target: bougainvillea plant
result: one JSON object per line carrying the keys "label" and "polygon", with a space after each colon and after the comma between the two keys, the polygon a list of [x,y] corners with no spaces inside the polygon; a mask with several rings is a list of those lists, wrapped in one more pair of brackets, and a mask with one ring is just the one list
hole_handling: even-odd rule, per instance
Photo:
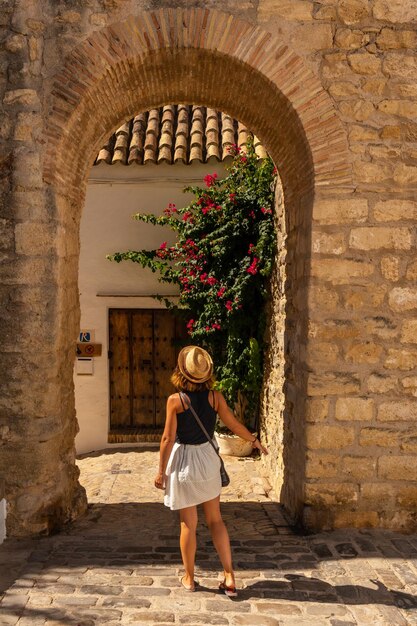
{"label": "bougainvillea plant", "polygon": [[133,216],[137,220],[171,228],[176,234],[176,243],[170,246],[165,241],[155,250],[118,252],[106,257],[116,262],[130,260],[157,273],[159,282],[178,285],[179,297],[174,301],[157,295],[167,306],[183,316],[191,341],[209,350],[216,366],[217,387],[224,393],[229,403],[248,426],[256,427],[264,360],[265,304],[275,254],[276,242],[273,219],[274,190],[277,170],[270,158],[258,160],[251,139],[243,151],[235,145],[230,149],[233,159],[227,170],[227,176],[220,180],[215,172],[204,177],[204,186],[187,187],[183,191],[192,193],[195,199],[187,206],[181,209],[170,203],[161,216],[140,213]]}

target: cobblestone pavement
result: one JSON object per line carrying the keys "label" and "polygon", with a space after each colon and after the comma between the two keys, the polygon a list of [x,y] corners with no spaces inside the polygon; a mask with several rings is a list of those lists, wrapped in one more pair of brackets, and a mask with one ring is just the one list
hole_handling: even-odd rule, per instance
{"label": "cobblestone pavement", "polygon": [[7,540],[0,548],[0,625],[94,625],[139,624],[166,626],[179,625],[284,626],[318,625],[347,626],[359,625],[390,626],[417,625],[417,536],[407,536],[384,531],[343,531],[306,536],[294,534],[286,524],[279,505],[266,497],[267,483],[258,476],[256,460],[225,459],[233,481],[222,496],[224,517],[231,535],[240,596],[234,601],[217,592],[219,565],[206,528],[202,520],[198,532],[197,578],[201,586],[196,593],[185,592],[178,584],[181,564],[178,542],[178,516],[162,506],[162,494],[152,487],[158,452],[135,450],[100,452],[79,459],[82,482],[87,489],[90,505],[86,516],[54,536],[30,540]]}

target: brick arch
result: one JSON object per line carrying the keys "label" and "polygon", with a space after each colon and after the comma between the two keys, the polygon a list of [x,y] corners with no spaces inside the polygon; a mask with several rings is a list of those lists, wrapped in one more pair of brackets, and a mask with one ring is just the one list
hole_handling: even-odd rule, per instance
{"label": "brick arch", "polygon": [[[48,188],[49,215],[56,215],[56,271],[54,275],[57,302],[54,344],[60,351],[56,394],[61,400],[64,452],[52,452],[65,459],[60,466],[66,491],[55,494],[55,506],[41,501],[20,520],[16,515],[16,532],[25,534],[34,519],[47,528],[65,522],[86,502],[77,481],[72,438],[76,429],[72,375],[74,347],[80,320],[77,278],[79,250],[79,224],[88,174],[98,148],[105,137],[123,121],[144,110],[171,103],[201,104],[223,111],[240,120],[258,136],[278,166],[285,198],[285,216],[282,201],[277,202],[282,229],[287,229],[287,259],[285,270],[278,268],[273,308],[278,324],[271,328],[275,356],[268,364],[267,379],[272,381],[270,389],[281,386],[286,372],[284,407],[276,402],[277,393],[269,393],[268,402],[272,412],[283,417],[284,452],[282,500],[295,518],[303,515],[305,475],[304,408],[308,372],[305,365],[308,317],[307,293],[308,269],[311,259],[311,215],[314,198],[323,191],[337,193],[352,187],[351,168],[345,133],[330,99],[313,73],[285,43],[258,27],[221,12],[203,9],[165,10],[143,13],[95,33],[73,50],[58,73],[51,80],[42,177]],[[284,283],[289,284],[284,323],[282,291]],[[272,447],[271,464],[278,454],[278,447]],[[279,438],[273,435],[271,445]]]}
{"label": "brick arch", "polygon": [[239,119],[259,135],[281,171],[285,193],[313,185],[316,189],[351,185],[351,170],[346,135],[331,100],[309,68],[285,43],[261,28],[219,11],[204,9],[165,9],[143,13],[94,33],[69,55],[62,69],[53,79],[47,132],[48,140],[44,166],[44,182],[63,184],[77,196],[94,151],[107,133],[132,115],[155,106],[179,102],[208,105],[222,110]]}

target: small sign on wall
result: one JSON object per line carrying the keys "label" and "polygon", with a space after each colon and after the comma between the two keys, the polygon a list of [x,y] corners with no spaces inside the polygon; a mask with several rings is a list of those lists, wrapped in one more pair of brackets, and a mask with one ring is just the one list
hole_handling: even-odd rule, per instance
{"label": "small sign on wall", "polygon": [[89,343],[94,342],[94,331],[90,330],[81,330],[79,334],[79,342],[82,343]]}
{"label": "small sign on wall", "polygon": [[94,371],[94,366],[93,364],[94,362],[93,358],[77,358],[76,363],[76,374],[79,375],[93,375]]}
{"label": "small sign on wall", "polygon": [[94,343],[77,343],[77,347],[76,351],[77,357],[94,357],[101,356],[102,352],[102,344]]}

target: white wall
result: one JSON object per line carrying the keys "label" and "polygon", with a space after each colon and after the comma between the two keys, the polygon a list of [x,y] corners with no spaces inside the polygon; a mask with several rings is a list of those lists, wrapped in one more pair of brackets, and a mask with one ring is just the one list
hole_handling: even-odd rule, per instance
{"label": "white wall", "polygon": [[75,366],[74,374],[76,409],[80,430],[75,441],[78,454],[121,445],[107,443],[109,421],[108,330],[108,308],[157,308],[163,305],[149,296],[154,293],[173,294],[173,286],[159,284],[155,275],[150,271],[130,262],[115,263],[107,260],[106,255],[117,251],[151,249],[158,247],[162,241],[174,242],[170,229],[157,227],[133,220],[130,215],[140,212],[159,213],[171,202],[183,207],[192,198],[182,193],[183,187],[189,184],[203,184],[203,177],[208,173],[217,172],[220,178],[225,174],[224,165],[217,163],[212,164],[139,166],[107,165],[101,164],[92,168],[88,185],[84,211],[82,216],[80,233],[81,247],[79,273],[79,286],[81,310],[81,329],[94,331],[93,341],[103,344],[103,355],[94,359],[94,375],[77,375]]}

